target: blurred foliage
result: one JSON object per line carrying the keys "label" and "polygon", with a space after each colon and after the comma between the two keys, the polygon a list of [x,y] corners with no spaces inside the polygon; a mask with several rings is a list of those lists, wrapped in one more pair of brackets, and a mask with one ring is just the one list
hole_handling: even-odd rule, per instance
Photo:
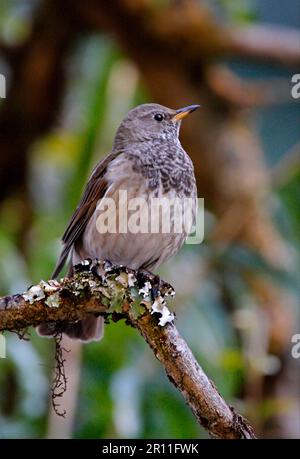
{"label": "blurred foliage", "polygon": [[222,18],[226,17],[229,22],[231,22],[242,25],[246,23],[252,22],[257,19],[256,6],[254,0],[239,0],[238,2],[234,0],[216,0],[215,2],[217,6],[221,9]]}
{"label": "blurred foliage", "polygon": [[38,0],[28,0],[24,1],[14,0],[1,0],[0,7],[0,35],[3,41],[15,45],[22,43],[26,39],[30,31],[33,14],[32,13],[38,3]]}
{"label": "blurred foliage", "polygon": [[[69,85],[59,126],[32,147],[28,197],[14,197],[5,202],[1,210],[0,242],[1,294],[18,293],[42,278],[49,278],[60,250],[60,237],[77,202],[86,179],[96,161],[108,152],[118,122],[132,106],[147,100],[146,90],[140,85],[136,69],[107,38],[96,36],[80,39],[68,69]],[[127,437],[154,438],[196,438],[207,435],[200,430],[178,392],[171,386],[162,369],[141,337],[132,329],[120,322],[106,327],[105,337],[101,342],[84,346],[83,364],[74,438]],[[199,361],[227,400],[236,404],[245,378],[246,362],[243,340],[232,319],[235,309],[255,309],[255,303],[241,274],[244,269],[270,277],[295,293],[297,265],[296,255],[293,269],[287,273],[283,267],[271,268],[256,254],[243,247],[234,246],[222,247],[208,241],[200,246],[186,246],[174,260],[162,268],[161,275],[177,287],[178,293],[174,306],[177,314],[177,324]],[[53,342],[40,338],[31,331],[30,341],[20,341],[15,335],[7,335],[8,358],[0,361],[0,438],[41,437],[46,436],[47,424],[49,379],[53,365]],[[300,169],[294,171],[280,186],[273,189],[274,215],[279,229],[293,252],[299,247],[300,237],[299,228],[300,206],[299,185]],[[16,42],[22,41],[30,27],[31,13],[37,2],[4,0],[0,4],[0,33],[7,41]],[[219,0],[216,4],[222,7],[231,20],[242,22],[256,19],[254,3],[250,1]],[[282,409],[280,402],[268,401],[263,408],[265,418]],[[24,226],[23,213],[29,213],[31,220],[30,228]],[[228,310],[224,298],[224,287],[234,309]],[[214,217],[207,212],[208,232],[214,224]],[[282,143],[289,149],[289,135],[285,133]],[[25,240],[26,254],[21,248],[20,233]],[[262,141],[267,143],[270,139],[263,137]],[[186,280],[182,286],[182,272]]]}

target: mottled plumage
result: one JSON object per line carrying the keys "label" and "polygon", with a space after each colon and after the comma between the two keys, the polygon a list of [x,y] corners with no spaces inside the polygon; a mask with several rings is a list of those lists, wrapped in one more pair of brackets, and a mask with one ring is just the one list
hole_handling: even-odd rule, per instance
{"label": "mottled plumage", "polygon": [[[142,268],[154,271],[167,259],[177,252],[184,242],[187,236],[186,232],[176,234],[172,232],[164,233],[159,225],[159,233],[143,233],[121,232],[122,224],[126,226],[122,211],[117,210],[117,225],[115,233],[100,233],[97,225],[101,211],[97,205],[104,202],[102,198],[111,198],[118,204],[120,190],[126,190],[128,201],[133,198],[144,198],[144,203],[149,204],[152,198],[191,198],[192,214],[194,219],[196,210],[196,186],[192,161],[182,147],[178,138],[181,119],[199,106],[192,106],[179,110],[172,110],[157,104],[144,104],[131,110],[118,128],[115,138],[112,152],[97,165],[92,173],[81,200],[63,236],[64,247],[52,277],[57,277],[70,254],[71,266],[86,258],[106,259],[115,264],[121,264],[136,269]],[[102,338],[103,318],[93,316],[77,323],[64,325],[62,331],[71,337],[87,341]],[[56,324],[44,324],[38,328],[39,334],[51,336],[56,330]],[[151,212],[148,205],[140,207],[141,215],[148,216],[150,222]]]}

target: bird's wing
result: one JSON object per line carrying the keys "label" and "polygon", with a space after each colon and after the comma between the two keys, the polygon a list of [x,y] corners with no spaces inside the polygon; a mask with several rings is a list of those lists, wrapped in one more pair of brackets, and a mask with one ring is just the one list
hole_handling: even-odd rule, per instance
{"label": "bird's wing", "polygon": [[104,196],[107,188],[107,183],[104,177],[107,167],[114,158],[120,154],[120,152],[113,152],[96,165],[87,184],[81,200],[70,220],[62,239],[64,246],[52,275],[53,279],[57,277],[63,268],[73,245],[81,236],[97,205],[98,200]]}

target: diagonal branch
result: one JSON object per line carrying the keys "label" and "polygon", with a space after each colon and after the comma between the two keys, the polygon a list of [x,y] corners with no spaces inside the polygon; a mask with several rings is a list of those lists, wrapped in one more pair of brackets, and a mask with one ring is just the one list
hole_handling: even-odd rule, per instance
{"label": "diagonal branch", "polygon": [[128,324],[138,329],[164,367],[169,379],[181,393],[198,421],[215,438],[255,438],[252,428],[245,419],[234,411],[223,399],[196,360],[188,346],[180,335],[173,322],[173,316],[166,307],[165,298],[175,293],[169,284],[161,282],[153,304],[152,297],[154,288],[157,284],[157,277],[122,267],[112,267],[102,262],[86,261],[78,265],[74,276],[56,281],[40,282],[21,295],[8,296],[0,299],[0,331],[9,330],[19,330],[32,325],[34,326],[46,322],[78,321],[90,314],[104,314],[107,319],[118,320],[123,317]]}
{"label": "diagonal branch", "polygon": [[235,28],[230,31],[230,43],[228,47],[229,53],[233,56],[238,56],[244,59],[247,58],[280,64],[284,66],[297,66],[300,62],[300,34],[298,29],[294,28],[280,26],[261,24],[263,25],[255,24],[250,26],[241,28]]}
{"label": "diagonal branch", "polygon": [[256,108],[256,107],[280,104],[290,102],[291,97],[289,85],[286,78],[269,78],[262,80],[258,80],[241,78],[227,67],[219,64],[210,65],[206,73],[206,81],[209,88],[219,99],[229,107],[233,109]]}
{"label": "diagonal branch", "polygon": [[[299,46],[300,34],[298,29],[290,27],[278,26],[270,24],[252,24],[244,27],[226,26],[217,21],[211,10],[205,3],[194,0],[188,0],[180,2],[170,2],[165,6],[160,8],[151,0],[114,0],[110,2],[103,0],[87,0],[83,2],[76,0],[66,0],[66,6],[82,25],[85,24],[88,29],[107,30],[114,33],[117,37],[122,47],[133,56],[140,47],[144,48],[146,54],[150,56],[155,53],[168,55],[172,59],[176,55],[176,60],[186,67],[224,57],[234,57],[261,62],[269,62],[286,67],[296,67],[300,61],[300,53]],[[154,47],[149,47],[151,41]]]}

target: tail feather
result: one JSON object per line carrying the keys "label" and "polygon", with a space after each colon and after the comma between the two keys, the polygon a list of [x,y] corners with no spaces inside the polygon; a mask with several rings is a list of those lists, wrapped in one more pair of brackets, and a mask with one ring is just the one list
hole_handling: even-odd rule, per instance
{"label": "tail feather", "polygon": [[79,340],[83,342],[95,341],[99,341],[103,337],[104,325],[104,318],[100,316],[98,317],[92,316],[77,322],[73,323],[48,323],[42,324],[37,327],[37,331],[40,336],[46,336],[50,337],[58,333],[63,333],[70,337],[70,338]]}
{"label": "tail feather", "polygon": [[[93,315],[75,323],[61,322],[45,323],[38,326],[36,330],[39,335],[45,337],[51,337],[58,333],[63,333],[72,339],[78,340],[83,342],[98,341],[102,339],[104,330],[104,318],[100,316],[98,317]],[[52,278],[56,278],[62,269],[68,255],[69,254],[64,250],[53,273]],[[67,272],[67,277],[71,277],[73,274],[73,267],[71,262]]]}

